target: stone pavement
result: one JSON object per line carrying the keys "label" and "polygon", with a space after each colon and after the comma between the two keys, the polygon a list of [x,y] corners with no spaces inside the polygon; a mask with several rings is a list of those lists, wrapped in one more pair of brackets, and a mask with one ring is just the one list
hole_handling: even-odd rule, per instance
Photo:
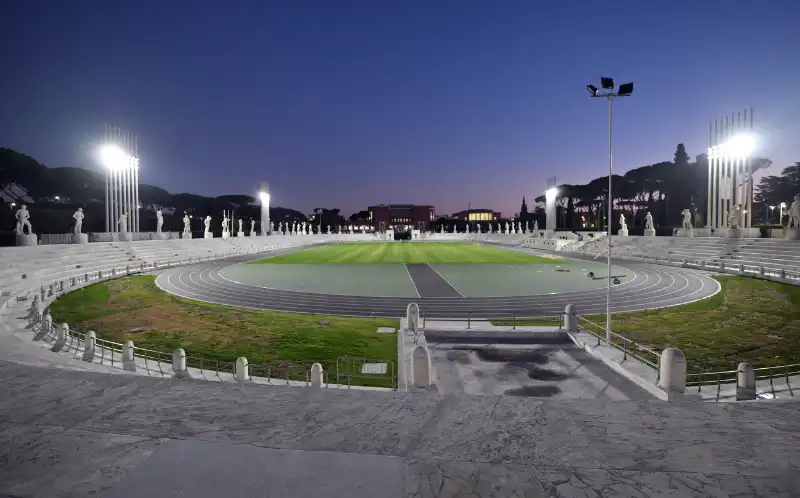
{"label": "stone pavement", "polygon": [[656,401],[565,400],[488,396],[441,396],[433,394],[305,389],[173,380],[56,369],[0,362],[0,497],[220,497],[515,497],[736,497],[759,496],[774,498],[800,496],[800,403],[779,401],[735,404],[667,403]]}

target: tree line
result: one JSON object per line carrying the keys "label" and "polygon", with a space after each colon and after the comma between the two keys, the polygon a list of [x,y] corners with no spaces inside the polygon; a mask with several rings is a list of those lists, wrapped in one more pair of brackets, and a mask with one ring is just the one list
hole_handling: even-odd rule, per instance
{"label": "tree line", "polygon": [[[612,175],[613,229],[618,228],[620,214],[624,214],[629,228],[643,227],[646,213],[651,212],[657,227],[679,227],[682,221],[681,210],[688,209],[692,212],[696,228],[706,226],[707,195],[708,191],[708,160],[706,154],[699,155],[694,161],[690,160],[683,144],[678,144],[672,161],[665,161],[633,169],[622,175]],[[556,203],[559,227],[574,229],[588,228],[605,229],[608,200],[608,175],[599,177],[584,185],[563,184],[556,187],[557,191]],[[790,204],[795,194],[800,193],[800,161],[783,169],[780,175],[764,176],[754,188],[753,223],[767,225],[777,223],[778,215],[775,209],[782,202]],[[545,195],[535,198],[537,205],[534,211],[526,216],[543,223]],[[753,173],[769,167],[772,163],[768,158],[755,157],[750,160]]]}

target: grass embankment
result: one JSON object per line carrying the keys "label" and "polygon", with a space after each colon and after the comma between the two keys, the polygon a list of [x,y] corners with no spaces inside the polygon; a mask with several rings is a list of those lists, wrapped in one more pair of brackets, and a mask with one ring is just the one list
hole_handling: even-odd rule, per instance
{"label": "grass embankment", "polygon": [[392,242],[388,243],[340,243],[316,247],[251,262],[251,264],[299,264],[322,263],[479,263],[555,263],[564,264],[568,261],[553,257],[545,257],[514,251],[469,243],[412,243]]}
{"label": "grass embankment", "polygon": [[[308,368],[317,361],[328,371],[335,371],[337,357],[364,357],[396,362],[397,352],[397,337],[393,334],[376,334],[377,327],[397,327],[397,320],[308,315],[243,309],[199,302],[181,298],[162,291],[155,284],[155,276],[146,275],[129,277],[96,284],[65,295],[49,307],[55,323],[67,322],[74,331],[94,330],[100,338],[118,342],[132,340],[136,346],[166,352],[179,348],[185,349],[189,360],[194,356],[230,363],[243,356],[253,365],[272,365],[279,376],[279,371],[298,367]],[[386,385],[388,381],[377,379],[373,381],[353,378],[353,384],[372,385]]]}
{"label": "grass embankment", "polygon": [[[666,347],[678,347],[687,357],[689,372],[735,370],[740,362],[750,363],[755,367],[778,366],[788,364],[800,363],[800,287],[750,278],[734,276],[718,276],[722,291],[709,299],[681,306],[642,312],[612,314],[612,330],[638,343],[659,351]],[[602,326],[605,324],[605,315],[591,315],[584,318]],[[529,324],[520,320],[517,325]]]}

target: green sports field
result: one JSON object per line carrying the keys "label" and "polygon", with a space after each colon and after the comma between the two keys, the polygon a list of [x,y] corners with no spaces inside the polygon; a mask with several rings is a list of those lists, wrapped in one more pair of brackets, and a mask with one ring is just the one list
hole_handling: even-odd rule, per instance
{"label": "green sports field", "polygon": [[390,242],[388,243],[340,243],[315,247],[288,254],[267,258],[251,262],[251,264],[278,264],[345,263],[349,264],[360,263],[370,264],[383,263],[507,263],[532,263],[545,264],[552,263],[565,264],[565,260],[553,257],[546,257],[469,243],[414,243]]}

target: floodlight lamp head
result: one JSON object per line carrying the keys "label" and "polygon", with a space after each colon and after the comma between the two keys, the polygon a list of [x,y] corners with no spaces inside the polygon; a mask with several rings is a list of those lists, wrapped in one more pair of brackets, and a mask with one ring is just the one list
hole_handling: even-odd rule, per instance
{"label": "floodlight lamp head", "polygon": [[259,194],[259,198],[263,204],[268,204],[270,200],[270,196],[267,192],[263,191],[262,190]]}
{"label": "floodlight lamp head", "polygon": [[624,84],[620,85],[618,92],[619,97],[620,96],[628,96],[632,95],[634,87],[634,82]]}
{"label": "floodlight lamp head", "polygon": [[545,192],[546,200],[550,201],[554,200],[558,192],[557,188],[554,187],[549,189]]}
{"label": "floodlight lamp head", "polygon": [[98,151],[98,158],[101,164],[113,171],[129,168],[138,168],[139,159],[128,155],[122,148],[114,144],[108,143],[110,144],[104,144]]}
{"label": "floodlight lamp head", "polygon": [[745,158],[750,156],[755,147],[755,140],[753,136],[746,133],[736,135],[723,145],[724,155],[730,158]]}
{"label": "floodlight lamp head", "polygon": [[603,89],[609,90],[613,90],[615,85],[614,86],[614,82],[613,78],[607,77],[601,77],[601,85]]}
{"label": "floodlight lamp head", "polygon": [[587,85],[586,87],[588,92],[592,95],[590,96],[596,97],[598,92],[598,88],[593,85]]}

